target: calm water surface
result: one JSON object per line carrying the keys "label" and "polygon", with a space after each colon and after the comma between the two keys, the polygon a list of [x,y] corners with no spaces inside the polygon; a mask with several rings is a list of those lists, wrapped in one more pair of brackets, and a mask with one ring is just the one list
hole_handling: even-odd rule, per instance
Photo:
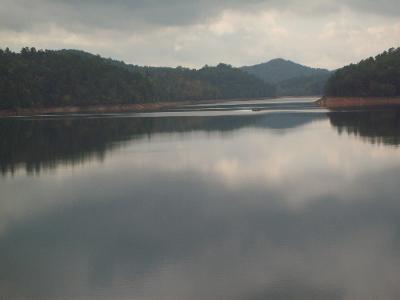
{"label": "calm water surface", "polygon": [[400,111],[393,109],[370,111],[330,112],[314,107],[310,99],[282,99],[274,102],[258,101],[189,106],[164,113],[112,115],[51,116],[0,119],[0,299],[101,299],[165,300],[363,299],[400,299]]}

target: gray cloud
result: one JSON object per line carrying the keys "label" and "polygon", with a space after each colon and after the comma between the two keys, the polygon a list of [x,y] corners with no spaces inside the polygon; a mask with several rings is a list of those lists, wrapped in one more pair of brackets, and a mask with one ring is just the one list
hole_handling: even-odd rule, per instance
{"label": "gray cloud", "polygon": [[0,0],[0,45],[17,50],[24,46],[35,46],[39,48],[77,48],[138,64],[200,67],[205,64],[213,64],[225,62],[237,65],[247,65],[278,57],[283,57],[305,64],[333,69],[375,54],[393,46],[400,40],[400,6],[397,0],[374,1],[370,0],[306,0],[302,1],[290,0],[223,0],[219,1],[205,0],[199,1],[189,0],[117,0],[113,1],[97,0],[80,1],[76,0]]}
{"label": "gray cloud", "polygon": [[23,0],[15,1],[4,0],[2,4],[0,25],[1,23],[2,28],[15,29],[27,29],[30,27],[52,23],[68,28],[77,29],[81,29],[87,27],[94,29],[103,28],[108,28],[129,29],[133,31],[144,28],[166,26],[182,26],[201,22],[216,15],[225,8],[230,8],[234,6],[240,5],[239,1],[222,1],[216,4],[211,1],[185,1],[181,0],[159,1],[153,0],[147,1],[141,0],[129,1],[125,0],[109,1],[100,1],[86,0],[88,1],[39,0],[34,4],[30,1]]}
{"label": "gray cloud", "polygon": [[70,0],[39,0],[34,2],[25,0],[1,0],[0,23],[2,29],[28,29],[35,26],[53,23],[65,28],[76,29],[89,28],[93,29],[104,28],[113,28],[135,30],[152,27],[169,26],[182,26],[202,23],[218,15],[225,10],[252,10],[261,8],[265,10],[277,9],[298,14],[306,13],[313,15],[332,13],[345,7],[370,13],[388,15],[398,15],[400,11],[400,6],[397,0],[385,0],[381,1],[363,0],[322,1],[308,0],[304,1],[284,0],[254,0],[250,1],[232,0],[213,1],[209,0],[196,1],[178,0],[131,0],[101,1],[89,0],[84,1]]}
{"label": "gray cloud", "polygon": [[391,16],[399,16],[400,12],[400,5],[399,1],[393,0],[379,0],[381,1],[369,0],[343,0],[342,2],[347,5],[355,9],[357,9],[371,13],[377,14],[381,14]]}

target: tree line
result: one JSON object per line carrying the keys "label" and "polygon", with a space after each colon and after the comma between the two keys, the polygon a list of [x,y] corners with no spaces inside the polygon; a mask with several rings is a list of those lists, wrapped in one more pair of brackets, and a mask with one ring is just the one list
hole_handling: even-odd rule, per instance
{"label": "tree line", "polygon": [[5,109],[20,108],[66,106],[76,105],[121,104],[173,101],[271,97],[275,96],[275,87],[255,77],[229,65],[223,64],[214,67],[206,66],[198,70],[180,67],[174,68],[143,67],[125,64],[124,62],[107,59],[78,50],[37,50],[33,48],[23,48],[18,54],[7,48],[4,50],[0,49],[0,108]]}
{"label": "tree line", "polygon": [[349,97],[393,97],[400,96],[400,48],[392,48],[375,57],[371,57],[362,61],[357,64],[352,64],[336,71],[327,82],[325,89],[326,96]]}

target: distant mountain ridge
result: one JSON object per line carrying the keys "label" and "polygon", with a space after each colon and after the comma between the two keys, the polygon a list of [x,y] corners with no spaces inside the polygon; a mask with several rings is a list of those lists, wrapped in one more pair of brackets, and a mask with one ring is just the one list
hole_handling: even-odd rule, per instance
{"label": "distant mountain ridge", "polygon": [[325,69],[313,68],[306,66],[287,60],[281,58],[277,58],[264,63],[248,66],[241,67],[241,69],[267,82],[276,84],[290,79],[306,76],[313,76],[321,74],[325,75],[330,73],[330,71]]}
{"label": "distant mountain ridge", "polygon": [[266,82],[277,85],[277,92],[278,96],[294,96],[317,95],[322,95],[326,83],[332,73],[328,69],[313,68],[296,63],[289,60],[278,58],[264,63],[248,66],[241,67],[242,70]]}

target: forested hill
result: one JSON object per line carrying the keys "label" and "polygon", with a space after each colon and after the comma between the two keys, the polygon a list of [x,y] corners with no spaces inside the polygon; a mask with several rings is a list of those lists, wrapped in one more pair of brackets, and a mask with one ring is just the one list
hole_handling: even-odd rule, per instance
{"label": "forested hill", "polygon": [[325,92],[326,96],[345,97],[396,97],[400,96],[400,48],[392,48],[377,56],[366,59],[357,64],[352,64],[343,68],[338,70],[330,79],[327,84]]}
{"label": "forested hill", "polygon": [[270,97],[275,96],[275,87],[257,78],[229,65],[221,64],[215,67],[205,67],[199,70],[183,68],[166,68],[142,67],[130,65],[77,50],[45,51],[28,48],[23,48],[20,53],[14,53],[8,49],[0,51],[0,109],[24,107],[82,106],[86,105],[138,103],[174,101]]}
{"label": "forested hill", "polygon": [[180,67],[176,68],[144,67],[135,67],[138,72],[147,78],[150,78],[154,86],[155,99],[158,101],[174,101],[189,100],[212,99],[232,99],[251,98],[274,97],[276,89],[273,85],[266,83],[259,79],[229,65],[224,64],[220,64],[215,67],[206,66],[198,70],[189,69]]}
{"label": "forested hill", "polygon": [[319,95],[323,94],[324,89],[326,82],[331,74],[331,72],[325,69],[320,69],[312,68],[283,59],[275,59],[268,62],[251,66],[242,67],[241,69],[267,82],[274,83],[277,87],[277,94],[280,96],[294,96],[315,95]]}
{"label": "forested hill", "polygon": [[242,67],[242,69],[253,75],[254,75],[268,82],[277,83],[291,79],[300,77],[305,76],[311,76],[319,74],[329,74],[329,71],[324,69],[317,69],[298,64],[288,60],[281,59],[275,59],[265,63],[249,66]]}
{"label": "forested hill", "polygon": [[31,107],[44,107],[99,104],[108,103],[112,104],[142,101],[151,101],[154,96],[153,85],[151,81],[140,73],[113,66],[103,58],[78,51],[69,51],[65,50],[59,51],[37,51],[33,49],[24,48],[20,53],[14,53],[8,50],[0,51],[0,108]]}

